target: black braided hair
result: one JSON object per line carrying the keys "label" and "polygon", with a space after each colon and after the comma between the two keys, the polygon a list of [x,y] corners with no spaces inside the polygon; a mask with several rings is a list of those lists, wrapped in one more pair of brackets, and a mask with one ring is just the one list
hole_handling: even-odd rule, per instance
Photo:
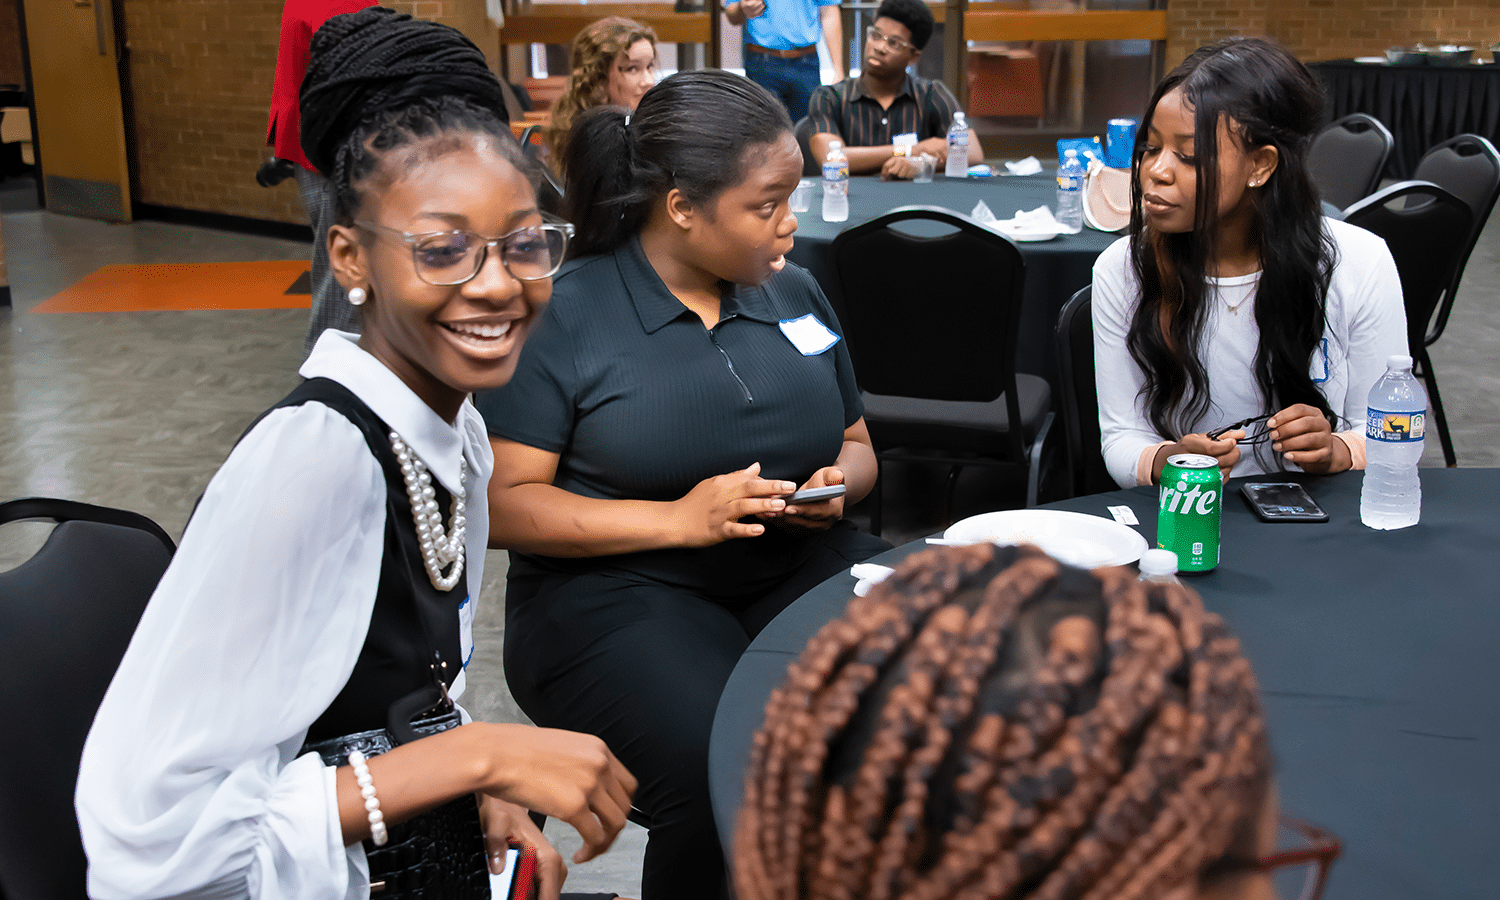
{"label": "black braided hair", "polygon": [[360,203],[360,186],[377,170],[386,151],[446,134],[467,133],[494,136],[493,148],[536,184],[536,179],[510,132],[502,89],[478,48],[456,29],[377,6],[331,18],[313,35],[309,64],[300,91],[301,145],[309,160],[334,183],[338,222],[348,225]]}

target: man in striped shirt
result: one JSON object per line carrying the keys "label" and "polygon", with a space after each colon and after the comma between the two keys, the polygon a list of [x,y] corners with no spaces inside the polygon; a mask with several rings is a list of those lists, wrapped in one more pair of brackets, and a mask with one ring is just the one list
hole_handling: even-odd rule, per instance
{"label": "man in striped shirt", "polygon": [[[842,140],[851,174],[879,173],[884,178],[911,178],[917,169],[911,157],[923,153],[936,157],[939,171],[946,164],[946,134],[960,105],[944,84],[907,73],[908,67],[915,64],[935,28],[933,17],[922,0],[883,0],[867,33],[860,76],[819,88],[812,96],[809,112],[813,133],[809,145],[819,161],[826,158],[830,141]],[[983,161],[983,152],[976,135],[970,131],[967,162],[972,165]],[[896,141],[897,136],[915,134],[914,146]]]}

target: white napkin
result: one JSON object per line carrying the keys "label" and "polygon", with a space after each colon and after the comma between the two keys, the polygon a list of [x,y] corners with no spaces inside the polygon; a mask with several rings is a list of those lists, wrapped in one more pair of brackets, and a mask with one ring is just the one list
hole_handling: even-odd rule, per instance
{"label": "white napkin", "polygon": [[1063,226],[1055,219],[1052,209],[1046,205],[1035,209],[1018,211],[1011,219],[995,221],[987,226],[1006,235],[1041,236],[1050,236],[1064,233]]}
{"label": "white napkin", "polygon": [[858,580],[853,590],[855,595],[862,597],[867,595],[874,586],[886,580],[895,570],[889,567],[867,563],[861,563],[851,567],[850,574]]}
{"label": "white napkin", "polygon": [[1042,172],[1043,168],[1039,160],[1033,155],[1017,161],[1005,161],[1004,165],[1010,175],[1020,176],[1037,174]]}

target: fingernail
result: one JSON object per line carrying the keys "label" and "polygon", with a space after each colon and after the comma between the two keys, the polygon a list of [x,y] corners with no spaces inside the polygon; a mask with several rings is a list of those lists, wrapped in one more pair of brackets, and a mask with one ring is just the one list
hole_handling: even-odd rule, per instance
{"label": "fingernail", "polygon": [[784,500],[777,499],[772,501],[771,507],[778,510],[785,508],[786,504]]}
{"label": "fingernail", "polygon": [[796,488],[796,485],[790,482],[781,482],[780,489],[787,492],[795,492]]}

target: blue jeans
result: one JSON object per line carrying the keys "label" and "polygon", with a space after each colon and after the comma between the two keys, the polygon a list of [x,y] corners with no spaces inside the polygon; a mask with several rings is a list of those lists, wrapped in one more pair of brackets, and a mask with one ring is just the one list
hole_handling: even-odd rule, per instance
{"label": "blue jeans", "polygon": [[786,107],[794,124],[808,115],[808,106],[811,94],[821,83],[819,56],[815,53],[793,59],[783,59],[745,49],[742,57],[747,77],[766,88],[779,98]]}

